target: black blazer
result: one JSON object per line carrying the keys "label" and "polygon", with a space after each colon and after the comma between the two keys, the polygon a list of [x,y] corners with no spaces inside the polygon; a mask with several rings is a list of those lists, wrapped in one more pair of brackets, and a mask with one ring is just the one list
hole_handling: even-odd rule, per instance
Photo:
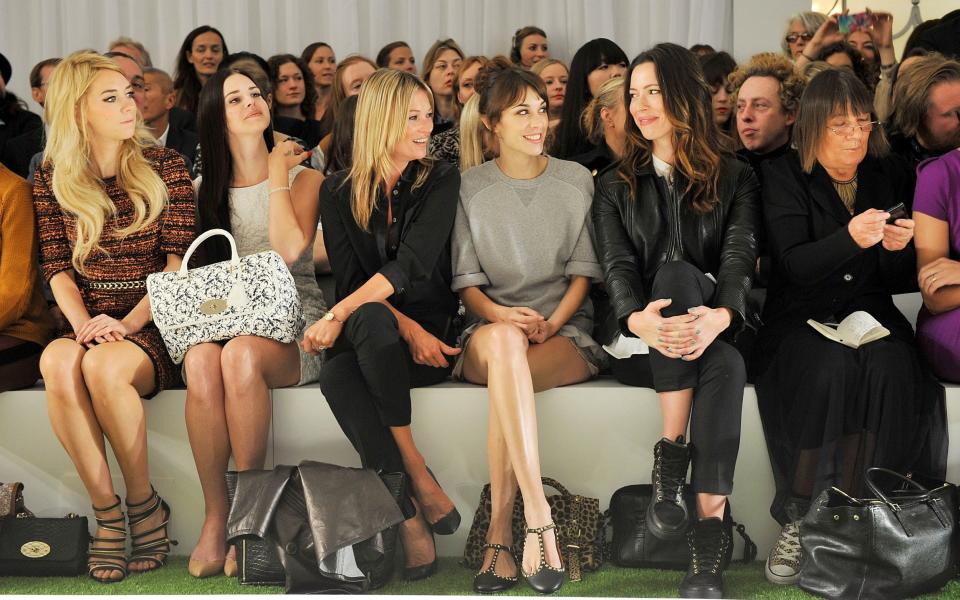
{"label": "black blazer", "polygon": [[597,254],[602,267],[612,315],[623,335],[633,336],[626,326],[626,320],[633,312],[641,310],[652,300],[649,296],[655,274],[664,263],[676,260],[689,262],[705,273],[711,273],[718,282],[712,305],[730,308],[735,315],[730,330],[735,334],[745,322],[755,323],[756,317],[747,307],[747,296],[751,288],[757,253],[756,232],[759,226],[759,188],[755,174],[747,163],[734,157],[727,157],[722,160],[718,203],[710,213],[698,214],[692,211],[681,196],[686,184],[677,172],[672,187],[656,174],[652,164],[645,165],[634,177],[635,197],[613,167],[599,176],[592,206]]}
{"label": "black blazer", "polygon": [[168,118],[171,128],[184,129],[197,134],[197,123],[195,115],[191,112],[177,106],[174,106],[169,112]]}
{"label": "black blazer", "polygon": [[198,138],[197,134],[188,130],[177,127],[170,123],[166,141],[166,147],[175,150],[185,158],[192,175],[198,146]]}
{"label": "black blazer", "polygon": [[0,143],[0,162],[23,178],[27,178],[29,174],[29,165],[32,157],[43,150],[45,141],[45,131],[42,127],[32,129],[13,138],[8,139],[5,143]]}
{"label": "black blazer", "polygon": [[[797,329],[808,327],[806,319],[839,321],[856,310],[866,310],[897,336],[908,340],[914,338],[911,326],[892,301],[891,294],[916,291],[916,253],[912,242],[902,251],[886,251],[880,243],[862,250],[850,235],[847,227],[851,219],[827,173],[818,163],[810,174],[802,172],[798,153],[792,151],[781,157],[763,164],[764,219],[773,261],[773,272],[763,313],[764,324],[757,343],[756,365],[760,372],[773,356],[782,340]],[[898,156],[891,155],[881,160],[867,156],[857,169],[858,183],[855,211],[858,215],[869,208],[886,209],[902,201],[911,207],[915,177]]]}

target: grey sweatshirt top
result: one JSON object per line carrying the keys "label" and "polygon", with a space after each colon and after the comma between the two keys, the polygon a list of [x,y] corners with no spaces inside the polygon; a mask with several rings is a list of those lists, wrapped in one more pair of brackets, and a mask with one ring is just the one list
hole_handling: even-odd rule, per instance
{"label": "grey sweatshirt top", "polygon": [[[550,157],[543,173],[534,179],[520,180],[506,177],[493,160],[471,169],[462,174],[459,206],[452,235],[453,291],[477,285],[495,303],[506,306],[527,306],[549,318],[561,301],[573,276],[586,276],[598,281],[603,277],[592,245],[590,213],[593,191],[593,179],[589,171],[579,164]],[[566,325],[580,330],[576,332],[560,330],[560,334],[575,338],[580,348],[597,344],[589,337],[592,330],[593,308],[588,295],[579,309]]]}

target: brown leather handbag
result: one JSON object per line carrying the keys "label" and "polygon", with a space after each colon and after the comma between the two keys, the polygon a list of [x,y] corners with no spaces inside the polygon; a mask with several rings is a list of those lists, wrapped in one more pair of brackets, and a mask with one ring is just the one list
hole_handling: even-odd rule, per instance
{"label": "brown leather handbag", "polygon": [[33,513],[27,509],[24,503],[23,492],[23,484],[20,482],[4,483],[0,482],[0,518],[11,516],[12,517],[32,517]]}
{"label": "brown leather handbag", "polygon": [[[553,479],[544,477],[541,482],[561,493],[546,496],[557,531],[562,555],[571,581],[581,581],[583,571],[595,571],[602,566],[605,528],[604,518],[599,509],[599,499],[572,494],[561,484]],[[482,490],[479,503],[466,543],[462,565],[475,570],[481,567],[483,560],[483,547],[490,522],[491,508],[490,485],[486,484]],[[513,546],[517,557],[521,556],[525,539],[525,526],[522,497],[518,492],[513,508],[512,521]]]}

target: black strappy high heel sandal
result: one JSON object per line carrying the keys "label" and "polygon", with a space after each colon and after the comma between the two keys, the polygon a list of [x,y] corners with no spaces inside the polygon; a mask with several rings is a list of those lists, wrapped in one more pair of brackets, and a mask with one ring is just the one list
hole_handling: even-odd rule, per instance
{"label": "black strappy high heel sandal", "polygon": [[[551,521],[549,524],[538,528],[526,528],[526,534],[536,534],[539,547],[539,561],[537,569],[532,574],[522,573],[533,590],[542,594],[550,594],[560,589],[562,585],[564,570],[562,556],[556,534],[556,525]],[[561,567],[557,568],[550,565],[546,560],[543,533],[553,528],[556,546],[561,562]]]}
{"label": "black strappy high heel sandal", "polygon": [[[91,537],[92,544],[88,552],[88,575],[93,579],[102,583],[115,583],[123,580],[127,575],[126,541],[127,529],[115,525],[119,524],[124,525],[125,517],[121,510],[119,518],[109,519],[102,519],[97,517],[97,513],[109,512],[120,508],[121,504],[119,496],[115,496],[116,502],[111,506],[104,508],[92,507],[97,527],[106,531],[123,535],[117,538]],[[93,575],[99,571],[103,573],[119,572],[123,575],[118,578],[103,578]],[[101,543],[112,544],[108,547],[100,546]]]}
{"label": "black strappy high heel sandal", "polygon": [[[172,546],[179,543],[175,540],[171,540],[166,533],[166,529],[170,521],[171,510],[165,501],[151,488],[152,492],[150,497],[143,502],[135,504],[126,503],[131,533],[131,552],[128,564],[141,561],[152,563],[151,568],[133,571],[139,573],[155,570],[165,565]],[[136,527],[148,519],[159,510],[163,511],[163,519],[159,526],[140,533],[134,533]],[[162,530],[165,534],[161,537],[146,541],[138,541]],[[135,510],[143,507],[148,507],[139,511]]]}
{"label": "black strappy high heel sandal", "polygon": [[511,547],[499,544],[486,543],[483,548],[484,552],[489,548],[494,550],[493,556],[490,564],[487,569],[477,573],[474,579],[473,586],[474,591],[482,594],[499,593],[513,588],[518,583],[518,577],[505,577],[496,574],[495,570],[501,551],[504,551],[511,556],[516,566],[517,564],[516,558]]}

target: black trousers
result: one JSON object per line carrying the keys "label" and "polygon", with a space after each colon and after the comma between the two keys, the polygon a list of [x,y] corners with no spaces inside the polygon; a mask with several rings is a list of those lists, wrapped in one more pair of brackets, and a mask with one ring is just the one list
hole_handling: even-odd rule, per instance
{"label": "black trousers", "polygon": [[[731,493],[740,440],[742,401],[746,377],[746,369],[741,354],[731,345],[718,337],[695,362],[669,358],[651,348],[649,355],[635,355],[625,359],[613,359],[611,369],[618,382],[633,386],[654,388],[658,393],[693,388],[693,398],[690,422],[690,441],[693,448],[691,486],[695,492],[726,495]],[[660,313],[666,317],[685,314],[689,308],[702,305],[709,307],[716,285],[694,266],[682,261],[665,263],[656,274],[650,299],[672,299],[672,304]]]}
{"label": "black trousers", "polygon": [[406,343],[400,336],[397,320],[384,304],[372,302],[361,305],[345,323],[344,328],[328,355],[319,377],[320,387],[339,425],[361,457],[363,467],[390,472],[404,471],[400,454],[389,428],[409,425],[411,420],[410,389],[440,383],[448,377],[451,368],[437,368],[415,363]]}

